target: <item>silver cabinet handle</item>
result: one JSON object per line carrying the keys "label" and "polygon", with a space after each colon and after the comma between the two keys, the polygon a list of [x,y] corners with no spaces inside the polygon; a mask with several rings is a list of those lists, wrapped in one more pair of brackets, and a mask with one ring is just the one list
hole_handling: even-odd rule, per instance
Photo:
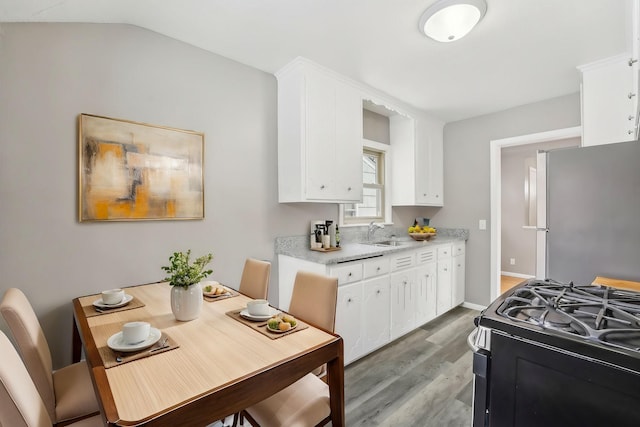
{"label": "silver cabinet handle", "polygon": [[634,63],[638,62],[638,59],[636,59],[630,58],[628,61],[628,65],[631,66],[633,66]]}
{"label": "silver cabinet handle", "polygon": [[352,302],[352,299],[351,298],[348,298],[347,302],[350,302],[348,303]]}
{"label": "silver cabinet handle", "polygon": [[631,93],[631,91],[628,95],[628,98],[631,99],[635,96],[637,95],[635,93]]}
{"label": "silver cabinet handle", "polygon": [[352,187],[348,187],[348,189],[346,190],[351,191],[352,189]]}
{"label": "silver cabinet handle", "polygon": [[376,293],[379,294],[382,292],[378,289]]}
{"label": "silver cabinet handle", "polygon": [[325,187],[325,185],[321,185],[320,188],[320,189],[324,189]]}

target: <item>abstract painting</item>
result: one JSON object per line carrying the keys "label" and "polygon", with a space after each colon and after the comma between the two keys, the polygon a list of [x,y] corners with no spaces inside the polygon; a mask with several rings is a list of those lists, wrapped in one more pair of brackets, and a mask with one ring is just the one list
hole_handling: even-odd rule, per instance
{"label": "abstract painting", "polygon": [[204,147],[204,134],[196,132],[86,114],[80,114],[79,120],[79,222],[90,221],[174,220],[183,219],[202,219],[204,215],[203,153]]}

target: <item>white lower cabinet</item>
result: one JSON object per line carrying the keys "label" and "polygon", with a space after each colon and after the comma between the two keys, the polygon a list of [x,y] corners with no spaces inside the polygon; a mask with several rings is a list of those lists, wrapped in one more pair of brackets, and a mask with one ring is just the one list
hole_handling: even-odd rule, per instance
{"label": "white lower cabinet", "polygon": [[452,269],[453,267],[452,278],[452,304],[454,307],[463,303],[465,299],[465,242],[456,242],[453,246]]}
{"label": "white lower cabinet", "polygon": [[389,299],[390,295],[389,286],[389,278],[388,274],[381,277],[363,282],[363,317],[364,337],[363,354],[368,353],[386,344],[390,341],[390,308]]}
{"label": "white lower cabinet", "polygon": [[437,263],[437,296],[436,315],[440,315],[448,311],[453,307],[452,292],[452,280],[453,276],[452,271],[451,245],[445,245],[438,248]]}
{"label": "white lower cabinet", "polygon": [[416,268],[416,282],[417,286],[416,293],[416,325],[419,326],[428,322],[436,317],[437,309],[437,266],[435,262],[431,262]]}
{"label": "white lower cabinet", "polygon": [[345,363],[352,361],[359,357],[363,354],[363,336],[364,332],[362,315],[363,305],[363,290],[362,283],[349,284],[338,288],[338,298],[336,310],[336,332],[343,338]]}
{"label": "white lower cabinet", "polygon": [[391,340],[395,339],[414,329],[415,321],[415,284],[416,274],[415,269],[411,269],[400,272],[392,273],[390,281],[390,295],[391,305],[390,309],[391,315]]}
{"label": "white lower cabinet", "polygon": [[338,295],[335,331],[343,338],[345,364],[350,363],[446,312],[464,301],[465,265],[465,241],[452,244],[429,245],[415,250],[408,250],[385,256],[331,265],[315,263],[279,254],[279,279],[280,308],[287,311],[296,273],[300,270],[310,271],[338,278]]}

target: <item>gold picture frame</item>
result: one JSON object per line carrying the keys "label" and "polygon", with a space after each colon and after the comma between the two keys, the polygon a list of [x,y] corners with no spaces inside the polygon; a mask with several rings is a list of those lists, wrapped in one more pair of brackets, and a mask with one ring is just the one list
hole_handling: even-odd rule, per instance
{"label": "gold picture frame", "polygon": [[79,221],[191,220],[204,218],[204,177],[203,170],[204,148],[204,133],[160,126],[87,114],[79,114],[79,135],[78,155],[79,159]]}

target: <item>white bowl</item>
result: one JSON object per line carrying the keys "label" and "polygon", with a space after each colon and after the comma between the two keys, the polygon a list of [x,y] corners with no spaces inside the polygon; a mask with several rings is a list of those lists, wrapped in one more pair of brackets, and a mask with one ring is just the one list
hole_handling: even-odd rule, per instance
{"label": "white bowl", "polygon": [[120,303],[124,299],[125,295],[124,290],[117,288],[119,289],[114,289],[106,290],[101,293],[102,299],[103,304],[110,305],[114,305]]}
{"label": "white bowl", "polygon": [[124,343],[129,345],[139,343],[145,341],[149,337],[150,331],[150,325],[148,322],[138,321],[133,322],[129,322],[124,324],[122,330],[122,338]]}
{"label": "white bowl", "polygon": [[257,299],[259,300],[254,300],[247,302],[247,310],[250,315],[255,316],[269,315],[271,312],[268,301],[263,299]]}

